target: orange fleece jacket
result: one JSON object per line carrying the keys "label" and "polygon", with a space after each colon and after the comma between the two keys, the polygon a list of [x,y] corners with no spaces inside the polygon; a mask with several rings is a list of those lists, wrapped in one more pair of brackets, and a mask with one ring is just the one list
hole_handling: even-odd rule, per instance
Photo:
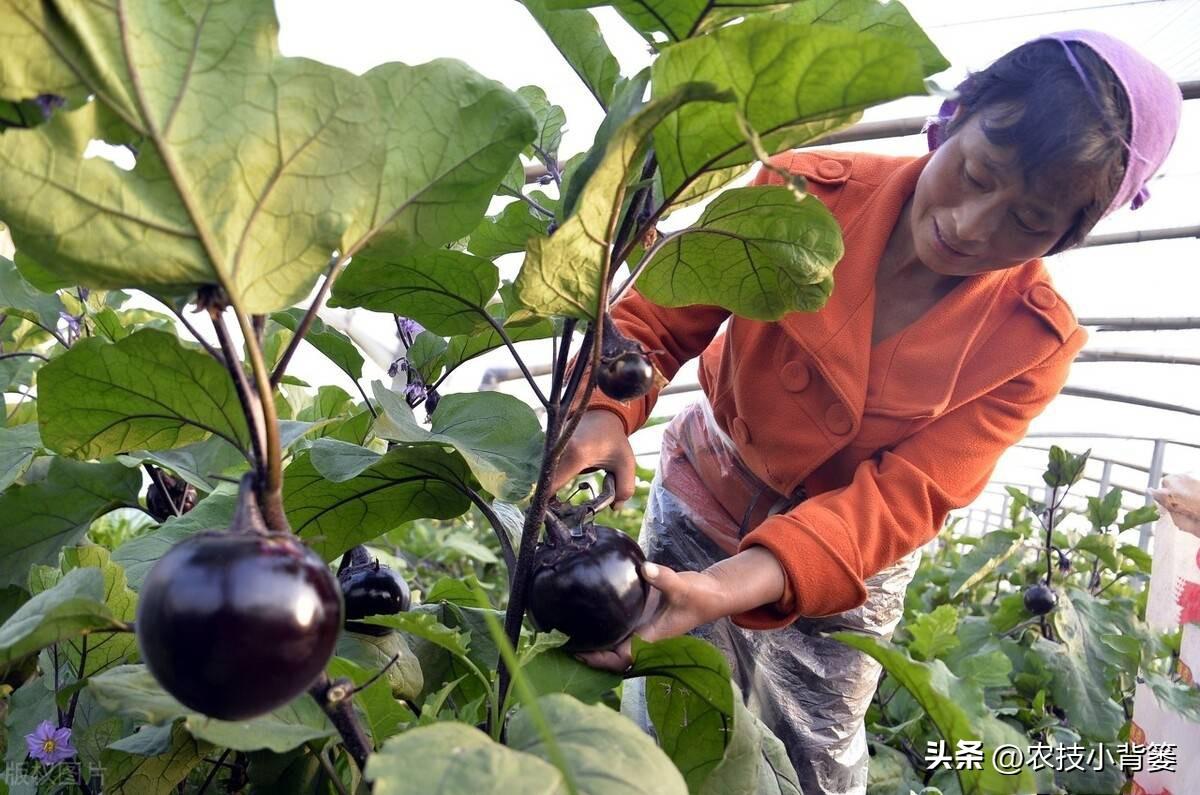
{"label": "orange fleece jacket", "polygon": [[[766,519],[742,539],[740,548],[763,545],[779,558],[788,579],[784,600],[733,617],[743,627],[768,629],[784,626],[801,616],[826,616],[854,608],[866,600],[865,580],[934,537],[951,509],[968,504],[982,491],[1001,453],[1023,437],[1029,424],[1064,386],[1070,364],[1087,338],[1066,303],[1054,289],[1040,259],[965,280],[921,318],[899,333],[883,383],[871,384],[872,402],[867,404],[875,275],[879,257],[927,159],[825,151],[796,151],[777,156],[772,162],[809,179],[809,190],[827,205],[843,229],[846,253],[834,270],[835,287],[827,305],[816,313],[792,313],[776,322],[751,321],[710,305],[663,309],[632,290],[614,307],[613,318],[623,332],[651,349],[654,366],[668,382],[686,360],[701,355],[700,381],[718,422],[735,442],[741,459],[763,482],[785,495],[803,485],[810,497],[789,511]],[[598,395],[588,405],[616,413],[629,434],[645,423],[657,399],[658,390],[627,404]],[[742,515],[718,482],[705,481],[734,517]],[[762,169],[754,184],[779,184],[779,176]],[[729,317],[727,331],[717,338],[718,327]]]}

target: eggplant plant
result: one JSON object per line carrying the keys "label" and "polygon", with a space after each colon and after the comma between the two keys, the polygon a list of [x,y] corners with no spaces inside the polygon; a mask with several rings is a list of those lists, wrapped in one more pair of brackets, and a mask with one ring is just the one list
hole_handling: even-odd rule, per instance
{"label": "eggplant plant", "polygon": [[[6,688],[6,772],[46,773],[52,757],[23,753],[42,721],[74,740],[73,785],[86,793],[229,790],[427,792],[434,788],[511,790],[669,793],[796,788],[782,745],[743,706],[719,652],[693,637],[635,646],[634,676],[648,676],[648,702],[660,745],[611,708],[621,678],[582,666],[564,649],[591,648],[630,635],[646,596],[636,544],[550,492],[556,463],[595,388],[628,400],[653,384],[653,356],[614,335],[608,307],[632,285],[666,307],[709,303],[764,322],[824,304],[842,248],[839,227],[818,200],[793,187],[728,187],[761,159],[854,123],[865,107],[925,91],[925,79],[948,65],[901,4],[851,0],[723,6],[698,0],[611,3],[656,53],[652,67],[623,76],[588,8],[601,0],[525,0],[512,13],[531,14],[606,112],[587,152],[560,153],[565,113],[536,85],[509,89],[454,60],[382,64],[361,75],[279,52],[271,2],[5,0],[0,7],[0,214],[15,251],[0,261],[0,385],[6,397],[0,437],[0,665]],[[365,382],[360,348],[318,316],[325,305],[391,314],[403,349],[391,384]],[[433,523],[488,527],[492,537],[446,534],[443,546],[480,564],[479,577],[445,577],[414,593],[403,575],[418,566],[404,541]],[[534,406],[502,392],[446,393],[447,378],[466,362],[503,348],[524,374]],[[116,509],[142,509],[156,523],[110,551],[92,530]],[[353,389],[304,381],[290,365],[305,342],[330,361]],[[667,233],[657,228],[676,209],[711,199],[696,223]],[[89,154],[92,141],[123,151],[130,168]],[[515,281],[502,283],[496,258],[523,255]],[[525,359],[537,349],[552,365],[540,380]]]}
{"label": "eggplant plant", "polygon": [[[908,791],[1081,793],[1122,792],[1132,779],[1137,753],[1121,755],[1122,744],[1143,743],[1132,717],[1135,686],[1143,682],[1163,706],[1200,721],[1200,694],[1179,664],[1180,633],[1155,632],[1145,621],[1151,558],[1133,541],[1141,526],[1158,518],[1153,505],[1128,506],[1122,490],[1114,487],[1097,497],[1071,498],[1085,472],[1090,453],[1076,454],[1054,446],[1043,475],[1044,497],[1009,486],[1008,525],[979,536],[946,529],[933,552],[923,559],[907,595],[904,619],[891,642],[843,634],[839,637],[874,656],[886,671],[868,714],[873,786],[886,793]],[[928,749],[944,742],[952,755],[959,742],[979,740],[1028,748],[1025,743],[1094,759],[1091,765],[1033,764],[1034,755],[1026,749],[1019,771],[932,764]]]}

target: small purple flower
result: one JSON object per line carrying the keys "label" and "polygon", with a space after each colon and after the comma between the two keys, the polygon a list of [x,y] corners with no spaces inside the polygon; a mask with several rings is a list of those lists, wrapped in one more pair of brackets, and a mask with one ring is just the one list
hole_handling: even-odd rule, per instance
{"label": "small purple flower", "polygon": [[405,385],[405,396],[410,406],[415,404],[426,398],[429,390],[427,386],[418,380],[413,380]]}
{"label": "small purple flower", "polygon": [[64,97],[51,94],[43,94],[36,97],[34,101],[43,115],[44,119],[49,119],[57,109],[63,106],[66,101]]}
{"label": "small purple flower", "polygon": [[426,329],[414,320],[404,317],[397,317],[396,322],[397,328],[401,335],[408,341],[415,339],[415,337]]}
{"label": "small purple flower", "polygon": [[399,372],[407,372],[409,369],[409,364],[406,357],[400,357],[392,362],[387,372],[390,377],[396,377]]}
{"label": "small purple flower", "polygon": [[47,765],[54,765],[76,756],[76,750],[71,744],[71,728],[57,728],[50,720],[44,720],[32,733],[25,736],[29,756]]}

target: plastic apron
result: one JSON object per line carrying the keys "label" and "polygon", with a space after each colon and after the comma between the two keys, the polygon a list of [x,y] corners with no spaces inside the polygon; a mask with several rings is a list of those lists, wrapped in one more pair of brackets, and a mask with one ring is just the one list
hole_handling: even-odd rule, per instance
{"label": "plastic apron", "polygon": [[[916,570],[920,554],[917,550],[866,581],[868,599],[862,606],[828,618],[800,618],[785,628],[772,631],[743,630],[727,618],[697,628],[690,633],[714,644],[724,653],[747,705],[785,744],[805,795],[866,792],[868,759],[864,717],[878,683],[882,667],[868,656],[823,635],[828,632],[851,630],[889,638],[902,617],[905,591]],[[782,496],[765,485],[740,461],[733,443],[715,421],[707,401],[691,405],[672,420],[664,434],[659,468],[651,488],[639,542],[650,560],[674,569],[699,571],[736,552],[738,539],[768,516],[788,509],[804,496]],[[652,732],[646,709],[644,679],[627,680],[621,710]]]}

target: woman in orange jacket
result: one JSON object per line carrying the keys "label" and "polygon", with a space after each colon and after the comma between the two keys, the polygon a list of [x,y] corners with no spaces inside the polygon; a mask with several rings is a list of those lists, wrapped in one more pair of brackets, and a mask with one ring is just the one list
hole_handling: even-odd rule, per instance
{"label": "woman in orange jacket", "polygon": [[[704,400],[677,416],[667,430],[641,538],[650,560],[643,570],[665,606],[638,634],[651,641],[692,631],[723,648],[748,704],[785,743],[805,793],[864,792],[868,759],[862,721],[880,672],[876,662],[820,634],[845,628],[889,636],[902,616],[904,591],[915,570],[919,548],[937,534],[950,510],[967,504],[982,491],[999,456],[1059,391],[1086,336],[1047,274],[1040,258],[1080,243],[1101,215],[1145,200],[1145,185],[1166,157],[1179,123],[1181,96],[1170,78],[1119,40],[1092,31],[1072,31],[1028,42],[966,80],[930,132],[931,153],[919,158],[797,151],[775,158],[774,165],[801,175],[840,222],[846,247],[827,306],[815,313],[794,313],[770,324],[732,316],[717,307],[661,308],[632,291],[612,311],[620,331],[645,345],[664,384],[686,360],[699,355]],[[619,501],[632,495],[634,460],[626,437],[646,422],[659,390],[628,404],[601,397],[591,403],[560,463],[559,486],[590,466],[614,473]],[[628,645],[583,656],[593,665],[623,670],[630,662]],[[780,182],[775,170],[762,170],[755,184]]]}

